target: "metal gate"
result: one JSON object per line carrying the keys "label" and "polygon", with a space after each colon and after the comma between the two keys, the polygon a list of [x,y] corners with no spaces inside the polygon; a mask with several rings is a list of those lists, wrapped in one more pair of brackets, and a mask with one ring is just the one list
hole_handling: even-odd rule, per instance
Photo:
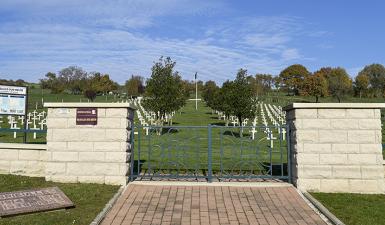
{"label": "metal gate", "polygon": [[160,180],[168,179],[206,181],[210,182],[214,181],[268,179],[278,179],[290,181],[290,157],[289,129],[287,125],[277,126],[221,126],[209,125],[207,126],[135,126],[131,133],[131,142],[132,146],[130,180]]}

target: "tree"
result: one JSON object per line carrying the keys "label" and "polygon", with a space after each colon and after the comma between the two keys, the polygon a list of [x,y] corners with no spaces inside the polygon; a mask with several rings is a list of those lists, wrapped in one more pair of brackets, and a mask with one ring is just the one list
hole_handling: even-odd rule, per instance
{"label": "tree", "polygon": [[40,79],[40,82],[41,88],[46,89],[50,89],[52,93],[56,94],[59,93],[63,92],[65,88],[64,84],[59,81],[55,73],[51,72],[49,72],[44,76],[47,78],[43,79]]}
{"label": "tree", "polygon": [[[242,123],[245,118],[249,118],[251,119],[255,117],[256,105],[255,99],[252,90],[251,86],[247,79],[247,70],[240,69],[237,74],[236,78],[233,83],[232,88],[230,99],[230,104],[232,108],[232,114],[237,117],[240,125],[242,125]],[[243,130],[241,126],[240,135],[242,136]]]}
{"label": "tree", "polygon": [[19,79],[15,81],[15,85],[18,86],[22,86],[26,85],[26,83],[23,79]]}
{"label": "tree", "polygon": [[144,84],[144,78],[140,76],[136,76],[133,75],[132,74],[130,79],[126,81],[125,86],[128,96],[139,96],[143,94],[145,89]]}
{"label": "tree", "polygon": [[219,88],[214,81],[209,80],[204,84],[203,89],[202,96],[204,101],[206,102],[207,106],[208,106],[214,109],[215,105],[215,100],[216,94],[219,90]]}
{"label": "tree", "polygon": [[370,64],[372,65],[365,66],[363,70],[360,71],[358,75],[365,75],[368,77],[369,81],[370,88],[372,89],[376,97],[381,96],[383,93],[384,88],[385,90],[385,68],[383,65],[379,64]]}
{"label": "tree", "polygon": [[104,93],[105,94],[111,91],[119,89],[118,88],[118,84],[111,80],[108,74],[102,74],[99,72],[92,72],[87,78],[88,83],[87,88],[91,90],[92,90],[98,94]]}
{"label": "tree", "polygon": [[306,77],[310,75],[309,71],[303,66],[299,64],[295,64],[288,67],[281,72],[279,76],[282,84],[281,84],[284,89],[286,89],[289,95],[292,94],[297,95],[299,94],[302,87],[304,81]]}
{"label": "tree", "polygon": [[93,90],[87,90],[84,92],[84,96],[92,102],[96,99],[96,92]]}
{"label": "tree", "polygon": [[306,77],[301,91],[301,95],[307,95],[314,96],[316,101],[314,102],[318,103],[319,99],[319,97],[328,95],[328,86],[327,81],[323,75],[322,74],[322,73],[315,72],[314,74]]}
{"label": "tree", "polygon": [[369,87],[369,77],[365,74],[367,73],[359,73],[355,78],[354,86],[356,91],[359,93],[359,97],[361,98],[363,93],[367,91]]}
{"label": "tree", "polygon": [[195,97],[195,82],[187,80],[182,80],[182,84],[184,91],[185,96],[187,99],[190,98],[191,94],[194,94],[194,99]]}
{"label": "tree", "polygon": [[221,112],[225,115],[225,125],[228,126],[230,115],[231,115],[233,111],[232,102],[232,94],[234,89],[233,86],[233,81],[228,81],[224,82],[221,88],[215,92],[214,91],[214,95],[213,102],[211,108],[212,108]]}
{"label": "tree", "polygon": [[58,79],[59,83],[65,87],[67,89],[73,94],[78,94],[82,92],[85,88],[87,85],[87,72],[85,72],[82,68],[75,66],[70,66],[59,71]]}
{"label": "tree", "polygon": [[274,85],[274,79],[272,75],[268,74],[256,74],[255,77],[250,76],[248,79],[249,79],[249,81],[254,93],[258,96],[270,91]]}
{"label": "tree", "polygon": [[176,63],[172,61],[169,57],[165,58],[161,57],[158,62],[155,63],[152,68],[152,73],[150,79],[147,80],[146,84],[145,97],[143,103],[143,107],[151,111],[155,112],[157,121],[160,125],[164,124],[162,118],[164,118],[166,114],[168,114],[179,109],[185,105],[187,98],[183,86],[181,78],[177,71],[173,71]]}
{"label": "tree", "polygon": [[338,68],[333,68],[330,72],[328,79],[329,90],[331,95],[337,98],[338,102],[341,102],[341,98],[349,92],[351,91],[352,85],[352,81],[347,73],[344,68],[336,67]]}

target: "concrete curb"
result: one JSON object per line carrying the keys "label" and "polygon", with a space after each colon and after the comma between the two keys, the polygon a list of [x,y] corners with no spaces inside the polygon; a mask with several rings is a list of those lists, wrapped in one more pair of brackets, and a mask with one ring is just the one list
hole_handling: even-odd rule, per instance
{"label": "concrete curb", "polygon": [[288,183],[282,182],[214,182],[210,183],[206,182],[197,182],[165,181],[132,181],[134,182],[130,182],[130,184],[137,185],[166,186],[219,186],[240,187],[292,187],[293,185]]}
{"label": "concrete curb", "polygon": [[317,200],[310,194],[307,192],[302,192],[303,196],[308,200],[330,221],[334,224],[337,225],[346,225],[341,221],[325,207]]}
{"label": "concrete curb", "polygon": [[105,206],[102,211],[98,214],[90,224],[91,225],[99,225],[105,217],[120,196],[127,187],[129,185],[122,187],[118,190],[118,191],[109,201]]}

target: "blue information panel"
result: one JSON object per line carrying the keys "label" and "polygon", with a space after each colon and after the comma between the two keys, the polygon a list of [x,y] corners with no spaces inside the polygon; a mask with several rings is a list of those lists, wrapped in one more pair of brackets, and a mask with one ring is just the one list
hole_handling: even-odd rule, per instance
{"label": "blue information panel", "polygon": [[20,87],[12,86],[0,85],[0,114],[5,115],[25,115],[26,113],[26,106],[27,102],[26,87]]}

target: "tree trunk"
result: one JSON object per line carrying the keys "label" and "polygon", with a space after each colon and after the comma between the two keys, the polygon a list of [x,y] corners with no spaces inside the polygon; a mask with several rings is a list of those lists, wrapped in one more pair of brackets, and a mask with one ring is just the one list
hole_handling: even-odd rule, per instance
{"label": "tree trunk", "polygon": [[318,103],[319,99],[318,95],[314,96],[316,97],[316,103]]}
{"label": "tree trunk", "polygon": [[361,100],[362,95],[362,91],[360,90],[359,95]]}
{"label": "tree trunk", "polygon": [[336,96],[339,103],[341,102],[340,96],[336,95],[338,96]]}
{"label": "tree trunk", "polygon": [[239,135],[242,139],[243,135],[243,128],[242,124],[243,120],[242,122],[242,117],[238,117],[239,124],[240,128],[239,131]]}

